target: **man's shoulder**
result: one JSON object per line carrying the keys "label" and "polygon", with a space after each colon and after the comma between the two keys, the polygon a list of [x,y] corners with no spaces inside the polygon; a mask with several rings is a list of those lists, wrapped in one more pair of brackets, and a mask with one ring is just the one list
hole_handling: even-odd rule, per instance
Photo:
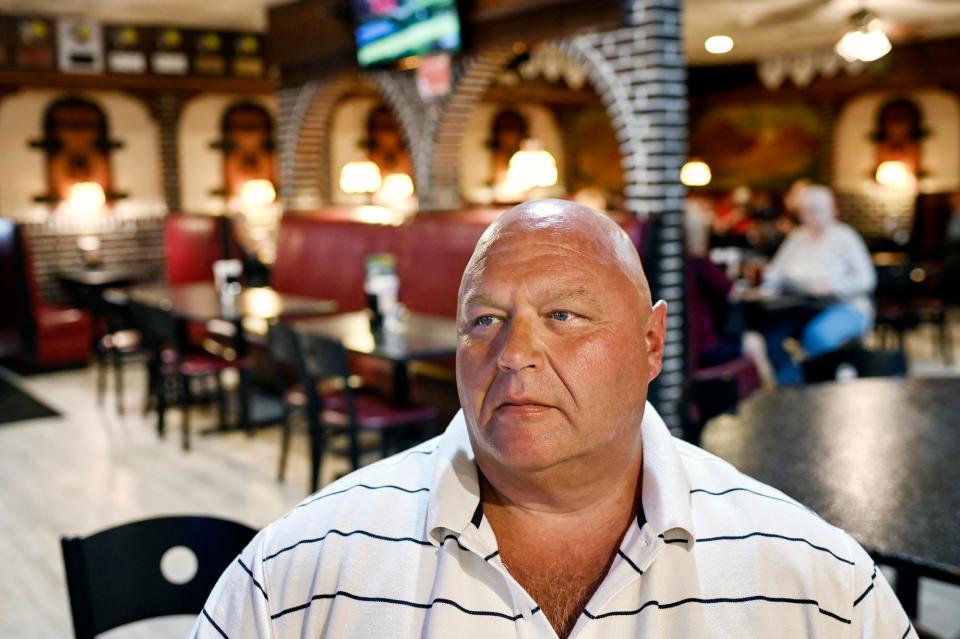
{"label": "man's shoulder", "polygon": [[697,538],[738,537],[788,538],[819,546],[827,545],[838,556],[843,557],[848,549],[849,537],[845,532],[822,519],[815,511],[783,492],[743,473],[727,461],[689,443],[678,441],[677,448],[690,482],[690,499],[697,529]]}
{"label": "man's shoulder", "polygon": [[438,440],[434,439],[346,475],[305,499],[280,519],[271,524],[265,531],[263,554],[268,556],[303,540],[337,536],[370,535],[411,536],[423,533],[437,453]]}

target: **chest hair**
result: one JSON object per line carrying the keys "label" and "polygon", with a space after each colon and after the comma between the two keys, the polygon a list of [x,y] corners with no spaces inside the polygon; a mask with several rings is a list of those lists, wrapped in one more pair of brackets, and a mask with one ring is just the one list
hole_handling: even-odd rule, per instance
{"label": "chest hair", "polygon": [[567,637],[589,600],[607,573],[612,557],[609,552],[573,552],[568,548],[556,553],[524,552],[518,548],[513,551],[501,547],[501,560],[513,577],[537,603],[560,638]]}

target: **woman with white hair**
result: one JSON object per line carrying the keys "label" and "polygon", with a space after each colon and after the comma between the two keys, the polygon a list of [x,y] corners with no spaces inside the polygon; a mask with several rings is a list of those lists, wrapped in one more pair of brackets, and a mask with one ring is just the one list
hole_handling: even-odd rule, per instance
{"label": "woman with white hair", "polygon": [[809,184],[793,195],[801,225],[792,231],[778,251],[764,273],[764,288],[786,293],[799,294],[817,298],[827,307],[819,312],[793,314],[767,327],[764,331],[768,354],[779,384],[794,384],[803,382],[801,371],[782,346],[787,337],[799,337],[807,356],[812,357],[835,350],[847,342],[862,336],[871,328],[874,314],[871,296],[876,284],[876,275],[870,256],[860,235],[851,227],[836,220],[836,206],[833,194],[827,186]]}

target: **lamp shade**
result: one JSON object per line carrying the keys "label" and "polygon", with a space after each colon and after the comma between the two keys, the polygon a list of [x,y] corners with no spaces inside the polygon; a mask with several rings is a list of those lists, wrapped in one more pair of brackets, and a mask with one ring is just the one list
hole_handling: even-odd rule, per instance
{"label": "lamp shade", "polygon": [[90,215],[98,213],[101,211],[106,201],[105,194],[103,188],[99,183],[93,182],[79,182],[72,185],[69,189],[67,198],[65,202],[68,213],[72,215]]}
{"label": "lamp shade", "polygon": [[241,202],[246,206],[255,206],[269,204],[275,201],[276,197],[276,191],[273,185],[269,180],[263,179],[253,179],[245,182],[241,188],[240,195]]}
{"label": "lamp shade", "polygon": [[414,192],[414,185],[411,177],[404,173],[391,173],[384,178],[381,186],[379,192],[380,197],[385,201],[392,202],[403,200],[412,196]]}
{"label": "lamp shade", "polygon": [[523,147],[510,158],[505,182],[508,189],[513,192],[524,192],[539,187],[548,187],[557,184],[558,172],[555,158],[548,152],[540,148],[536,142],[531,140],[524,143]]}
{"label": "lamp shade", "polygon": [[904,162],[897,161],[885,161],[878,166],[875,176],[876,181],[883,186],[904,189],[913,187],[916,182],[916,178]]}
{"label": "lamp shade", "polygon": [[865,62],[872,62],[886,55],[892,48],[890,41],[884,32],[881,21],[875,18],[856,28],[852,29],[846,33],[837,44],[835,48],[836,53],[849,62],[857,60]]}
{"label": "lamp shade", "polygon": [[680,174],[680,178],[682,183],[687,186],[704,186],[710,183],[712,178],[712,174],[709,166],[701,160],[694,159],[689,161],[682,166]]}
{"label": "lamp shade", "polygon": [[374,193],[382,186],[382,178],[379,168],[374,162],[367,160],[360,160],[346,163],[341,170],[339,182],[340,188],[343,192],[352,194],[361,193]]}

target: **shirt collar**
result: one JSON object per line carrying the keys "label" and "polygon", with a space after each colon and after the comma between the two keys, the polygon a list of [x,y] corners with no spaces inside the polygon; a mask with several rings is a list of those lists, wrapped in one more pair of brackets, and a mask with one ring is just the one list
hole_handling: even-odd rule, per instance
{"label": "shirt collar", "polygon": [[[658,535],[685,538],[690,548],[694,538],[690,500],[690,484],[672,436],[656,410],[648,403],[645,410],[641,432],[643,451],[642,500],[644,517]],[[441,437],[436,453],[436,462],[431,483],[427,519],[428,537],[438,545],[447,532],[460,533],[471,523],[480,503],[479,479],[474,455],[468,435],[464,416],[461,409],[455,416]]]}

